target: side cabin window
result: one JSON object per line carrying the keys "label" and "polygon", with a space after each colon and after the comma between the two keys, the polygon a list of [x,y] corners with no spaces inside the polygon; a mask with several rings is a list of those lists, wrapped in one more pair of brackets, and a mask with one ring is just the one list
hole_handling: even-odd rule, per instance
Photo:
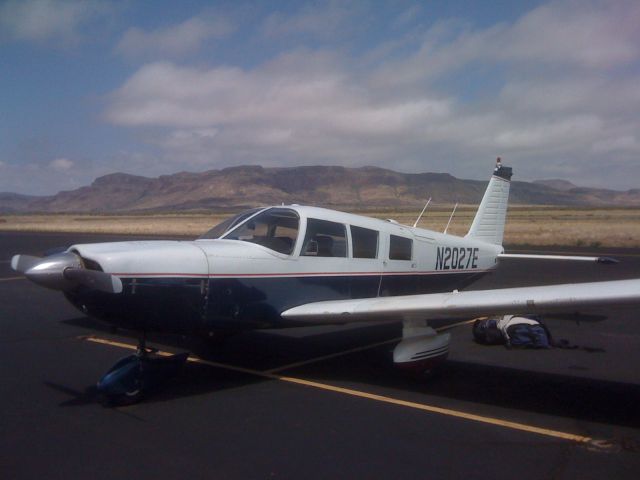
{"label": "side cabin window", "polygon": [[301,253],[302,256],[333,257],[347,257],[347,249],[346,230],[344,225],[339,223],[323,220],[307,218],[307,229]]}
{"label": "side cabin window", "polygon": [[408,238],[394,235],[390,235],[389,260],[411,260],[412,256],[412,251],[413,241]]}
{"label": "side cabin window", "polygon": [[350,228],[351,232],[353,255],[354,258],[364,258],[373,259],[377,258],[378,242],[379,235],[378,231],[351,225]]}
{"label": "side cabin window", "polygon": [[224,239],[245,241],[258,244],[283,254],[290,255],[293,251],[298,234],[299,224],[299,218],[297,213],[292,210],[281,208],[271,208],[261,213],[250,219],[223,237]]}

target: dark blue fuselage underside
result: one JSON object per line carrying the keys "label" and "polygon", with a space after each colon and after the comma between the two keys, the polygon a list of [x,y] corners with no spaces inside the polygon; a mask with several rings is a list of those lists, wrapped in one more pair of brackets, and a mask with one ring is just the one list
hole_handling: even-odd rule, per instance
{"label": "dark blue fuselage underside", "polygon": [[140,330],[187,334],[207,333],[219,330],[238,330],[300,326],[299,322],[288,322],[279,315],[287,309],[304,304],[321,301],[445,292],[465,287],[487,272],[481,271],[415,275],[368,275],[277,277],[178,278],[123,278],[123,293],[116,295],[80,288],[65,295],[77,307],[87,314],[118,326]]}

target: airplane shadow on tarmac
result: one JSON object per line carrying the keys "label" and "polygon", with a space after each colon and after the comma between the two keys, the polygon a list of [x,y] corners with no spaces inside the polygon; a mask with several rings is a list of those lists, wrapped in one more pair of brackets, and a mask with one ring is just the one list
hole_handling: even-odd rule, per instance
{"label": "airplane shadow on tarmac", "polygon": [[[449,360],[428,376],[405,373],[393,366],[392,359],[393,342],[385,345],[286,370],[287,375],[328,384],[355,383],[355,389],[390,396],[389,390],[425,395],[423,403],[436,403],[447,408],[446,399],[461,402],[479,403],[511,409],[636,428],[640,428],[640,411],[638,404],[640,385],[550,373],[535,372],[522,369]],[[172,336],[149,336],[148,343],[177,351],[187,350],[206,360],[261,371],[349,349],[363,344],[364,337],[369,344],[399,337],[400,326],[386,324],[363,327],[345,332],[341,330],[298,338],[274,334],[267,331],[254,331],[238,334],[215,346],[205,340]],[[247,373],[188,362],[181,373],[144,398],[145,403],[161,402],[235,388],[272,380]],[[60,406],[78,406],[98,402],[95,386],[79,391],[57,384],[44,382],[48,386],[71,396]],[[91,330],[95,334],[113,334],[112,328],[87,317],[64,320],[64,323]],[[127,337],[135,345],[137,337],[129,331],[117,330],[118,337]],[[131,354],[123,350],[123,356]]]}

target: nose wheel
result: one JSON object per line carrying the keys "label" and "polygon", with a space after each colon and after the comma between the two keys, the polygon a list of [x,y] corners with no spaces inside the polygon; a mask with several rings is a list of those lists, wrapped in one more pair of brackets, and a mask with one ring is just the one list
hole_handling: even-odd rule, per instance
{"label": "nose wheel", "polygon": [[108,405],[127,405],[137,403],[148,393],[170,378],[178,373],[188,358],[187,352],[166,356],[157,356],[158,349],[146,347],[146,335],[143,334],[139,339],[136,353],[123,358],[114,364],[99,381],[97,385],[98,392],[104,397]]}

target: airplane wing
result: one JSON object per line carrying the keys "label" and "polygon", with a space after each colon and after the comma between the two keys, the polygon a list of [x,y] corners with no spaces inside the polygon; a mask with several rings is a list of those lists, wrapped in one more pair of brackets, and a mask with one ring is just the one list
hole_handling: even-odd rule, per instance
{"label": "airplane wing", "polygon": [[345,323],[358,321],[428,319],[510,314],[552,314],[579,313],[597,307],[614,307],[640,304],[640,279],[610,281],[470,291],[370,298],[309,303],[292,308],[283,312],[282,317],[293,321],[310,322]]}
{"label": "airplane wing", "polygon": [[616,259],[609,257],[581,256],[554,255],[534,254],[508,254],[504,253],[498,255],[498,259],[524,259],[547,260],[573,261],[593,262],[607,264],[613,264],[620,263]]}

